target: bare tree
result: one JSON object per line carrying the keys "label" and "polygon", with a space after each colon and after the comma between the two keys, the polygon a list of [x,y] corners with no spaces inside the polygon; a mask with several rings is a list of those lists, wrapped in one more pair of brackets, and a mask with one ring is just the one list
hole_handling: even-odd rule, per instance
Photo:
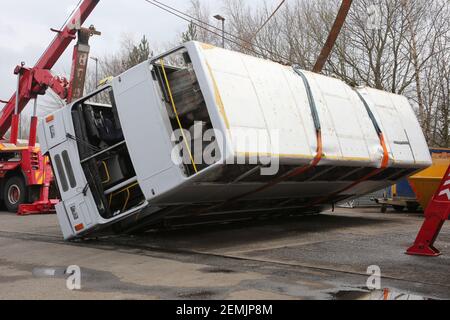
{"label": "bare tree", "polygon": [[[429,144],[439,146],[449,146],[449,106],[450,2],[446,0],[360,0],[354,1],[345,26],[336,44],[335,49],[324,70],[325,74],[339,78],[351,85],[363,85],[404,95],[409,98],[416,110]],[[255,34],[273,11],[273,6],[262,0],[256,7],[243,0],[223,0],[227,18],[229,45],[231,49],[287,64],[297,64],[306,69],[312,68],[331,28],[341,1],[337,0],[290,0],[284,6],[259,33]],[[193,0],[191,13],[198,19],[211,24],[209,12],[200,0]],[[198,40],[218,45],[219,37],[202,29],[198,36]]]}
{"label": "bare tree", "polygon": [[131,37],[125,37],[122,41],[121,49],[119,52],[101,57],[98,57],[99,63],[99,74],[95,75],[95,70],[90,69],[87,76],[85,93],[93,92],[98,86],[97,79],[104,79],[117,76],[136,65],[148,59],[153,55],[153,51],[151,50],[149,42],[144,35],[137,44]]}

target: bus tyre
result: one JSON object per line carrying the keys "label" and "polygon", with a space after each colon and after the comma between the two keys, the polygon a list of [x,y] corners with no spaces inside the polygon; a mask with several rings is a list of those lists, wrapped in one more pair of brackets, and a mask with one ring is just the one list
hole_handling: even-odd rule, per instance
{"label": "bus tyre", "polygon": [[17,213],[20,205],[26,202],[26,188],[24,180],[20,177],[15,176],[10,178],[9,178],[5,185],[3,197],[5,206],[8,211],[13,213]]}

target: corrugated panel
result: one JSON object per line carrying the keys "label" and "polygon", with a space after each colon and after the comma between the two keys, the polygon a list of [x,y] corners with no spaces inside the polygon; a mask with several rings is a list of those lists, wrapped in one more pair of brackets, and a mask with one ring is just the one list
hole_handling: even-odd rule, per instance
{"label": "corrugated panel", "polygon": [[305,72],[309,80],[315,95],[321,121],[325,155],[327,159],[332,160],[349,161],[351,162],[356,161],[367,164],[376,165],[380,162],[382,155],[382,150],[379,139],[367,112],[364,105],[353,90],[340,80],[308,72]]}
{"label": "corrugated panel", "polygon": [[425,139],[417,119],[408,101],[405,97],[382,91],[369,88],[365,88],[359,90],[371,108],[381,127],[384,133],[392,161],[394,166],[402,166],[416,164],[431,164],[431,159]]}
{"label": "corrugated panel", "polygon": [[[246,137],[251,140],[256,131],[266,130],[269,141],[276,137],[276,145],[259,151],[264,154],[269,153],[279,155],[286,161],[294,159],[311,159],[314,155],[316,147],[315,131],[308,104],[305,89],[300,77],[284,67],[278,64],[247,56],[238,53],[215,48],[204,51],[207,63],[211,67],[212,75],[218,86],[231,132],[232,137]],[[251,147],[247,148],[241,144],[234,144],[234,151],[238,154],[246,154],[258,151]],[[223,66],[228,66],[225,70]]]}
{"label": "corrugated panel", "polygon": [[[301,78],[290,67],[219,48],[208,47],[201,52],[211,72],[223,102],[224,113],[232,136],[246,136],[250,142],[252,138],[250,132],[254,129],[267,132],[263,140],[269,139],[273,145],[261,150],[260,153],[270,153],[281,156],[281,162],[296,159],[299,164],[315,155],[317,144],[314,125],[310,110],[305,86]],[[383,155],[383,151],[380,140],[363,102],[355,91],[340,80],[308,72],[304,72],[310,84],[319,114],[324,148],[324,158],[321,164],[367,165],[371,167],[379,166]],[[386,137],[392,164],[402,166],[419,163],[423,165],[431,162],[421,130],[408,102],[403,97],[371,89],[359,90],[372,110]],[[234,152],[241,155],[255,152],[255,148],[234,145]],[[279,141],[273,141],[273,131],[278,131]],[[278,142],[278,148],[272,148]],[[414,146],[409,142],[414,139]]]}

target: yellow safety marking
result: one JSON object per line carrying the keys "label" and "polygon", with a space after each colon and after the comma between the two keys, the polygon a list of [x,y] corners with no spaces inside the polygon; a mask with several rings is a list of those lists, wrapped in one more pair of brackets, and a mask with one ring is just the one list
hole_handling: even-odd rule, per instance
{"label": "yellow safety marking", "polygon": [[111,177],[106,163],[105,161],[102,161],[102,163],[104,167],[107,178],[106,181],[102,181],[102,184],[105,184],[110,182],[111,181]]}
{"label": "yellow safety marking", "polygon": [[114,78],[113,76],[108,76],[110,77],[106,77],[106,78],[101,80],[100,82],[99,80],[98,86],[102,86],[108,83],[113,83],[111,82],[115,79]]}
{"label": "yellow safety marking", "polygon": [[112,192],[109,196],[109,207],[111,207],[113,196]]}
{"label": "yellow safety marking", "polygon": [[211,67],[207,60],[206,63],[209,70],[212,81],[214,86],[215,98],[217,104],[220,112],[225,122],[227,129],[230,129],[230,123],[226,114],[224,104],[215,78]]}
{"label": "yellow safety marking", "polygon": [[36,170],[35,175],[36,184],[39,184],[40,185],[44,183],[44,173],[42,172],[37,171]]}
{"label": "yellow safety marking", "polygon": [[[30,148],[26,145],[16,145],[8,143],[3,143],[1,144],[0,145],[0,151],[20,151],[27,150]],[[35,147],[33,150],[33,152],[37,152],[36,153],[40,151],[40,149],[39,147]]]}
{"label": "yellow safety marking", "polygon": [[245,152],[238,152],[236,153],[238,156],[245,157],[254,157],[258,156],[263,157],[269,157],[288,158],[308,159],[312,159],[315,157],[311,155],[291,154],[281,154],[265,153]]}
{"label": "yellow safety marking", "polygon": [[42,184],[44,184],[46,178],[47,170],[46,171],[47,167],[47,166],[49,162],[49,160],[48,156],[44,156],[43,161],[43,169],[42,180]]}
{"label": "yellow safety marking", "polygon": [[134,187],[139,185],[139,183],[135,183],[115,193],[110,194],[109,201],[109,206],[111,207],[113,197],[114,197],[124,192],[127,192],[127,196],[126,200],[122,209],[122,212],[124,212],[127,206],[130,199],[131,195],[130,189]]}
{"label": "yellow safety marking", "polygon": [[198,172],[189,144],[185,136],[183,127],[182,126],[178,113],[172,93],[167,75],[164,65],[164,60],[162,59],[161,58],[160,62],[163,73],[167,87],[172,106],[179,126],[181,131],[182,136],[189,154],[195,173],[199,173]]}
{"label": "yellow safety marking", "polygon": [[129,188],[125,191],[127,192],[127,196],[126,200],[122,209],[122,212],[126,212],[125,211],[128,205],[129,199],[130,201],[131,193]]}
{"label": "yellow safety marking", "polygon": [[364,161],[371,161],[373,160],[369,158],[357,157],[346,157],[332,156],[328,156],[324,155],[323,158],[324,159],[338,160],[349,161],[359,161],[357,162]]}
{"label": "yellow safety marking", "polygon": [[201,45],[202,49],[207,50],[215,49],[216,47],[214,45],[203,43],[201,43]]}
{"label": "yellow safety marking", "polygon": [[20,147],[12,145],[10,146],[6,146],[2,144],[1,146],[0,144],[0,151],[19,151],[28,150],[28,147]]}
{"label": "yellow safety marking", "polygon": [[[270,157],[288,158],[305,159],[310,159],[314,158],[314,157],[310,155],[296,154],[277,154],[265,153],[243,152],[237,152],[236,154],[237,156],[246,157],[253,157],[257,156]],[[347,157],[329,156],[323,155],[323,159],[337,160],[348,161],[359,161],[357,162],[366,161],[371,161],[371,159],[367,158]]]}

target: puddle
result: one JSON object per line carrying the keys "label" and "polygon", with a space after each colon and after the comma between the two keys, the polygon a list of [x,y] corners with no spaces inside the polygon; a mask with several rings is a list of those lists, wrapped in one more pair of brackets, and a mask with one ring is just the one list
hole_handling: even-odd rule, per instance
{"label": "puddle", "polygon": [[62,278],[66,276],[66,269],[57,267],[58,268],[34,268],[32,271],[33,276],[39,278]]}
{"label": "puddle", "polygon": [[211,291],[200,291],[196,292],[192,292],[180,294],[177,296],[182,299],[190,299],[194,300],[207,299],[211,299],[211,297],[215,295],[215,293]]}
{"label": "puddle", "polygon": [[236,273],[235,271],[227,269],[215,268],[204,268],[199,271],[201,271],[205,273],[218,274],[231,274]]}
{"label": "puddle", "polygon": [[398,300],[400,301],[404,300],[405,301],[409,300],[414,301],[433,300],[433,299],[421,296],[408,293],[401,292],[389,289],[379,290],[373,290],[373,291],[361,289],[356,289],[352,290],[343,290],[336,293],[332,293],[333,300],[363,300],[386,301],[394,301]]}

